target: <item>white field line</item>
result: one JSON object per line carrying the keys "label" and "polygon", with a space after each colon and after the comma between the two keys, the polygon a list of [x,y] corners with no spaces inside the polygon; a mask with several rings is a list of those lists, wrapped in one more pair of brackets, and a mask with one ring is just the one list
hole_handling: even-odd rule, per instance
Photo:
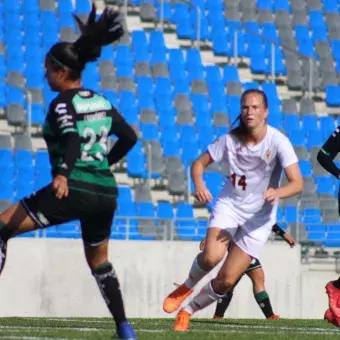
{"label": "white field line", "polygon": [[[223,323],[224,322],[218,323],[212,323],[208,327],[216,327],[233,328],[246,329],[250,328],[255,329],[281,330],[288,331],[294,331],[309,332],[316,331],[316,333],[321,332],[319,333],[324,333],[325,331],[330,332],[337,334],[340,333],[340,329],[335,328],[333,329],[328,329],[317,327],[299,327],[279,326],[279,327],[268,325],[243,325]],[[108,321],[102,320],[75,319],[59,318],[46,318],[46,320],[54,321],[69,322],[81,322],[99,324],[105,324],[113,322],[109,319]],[[162,321],[155,320],[154,325],[162,324]],[[191,324],[199,324],[199,321],[195,321]],[[131,324],[136,325],[136,323],[132,321]],[[202,331],[207,331],[205,330],[199,330]]]}
{"label": "white field line", "polygon": [[[321,334],[340,334],[340,330],[336,329],[313,328],[297,327],[279,327],[263,326],[251,325],[247,326],[243,325],[231,325],[220,323],[222,324],[212,324],[209,326],[213,326],[219,329],[191,329],[190,332],[195,333],[239,333],[241,332],[246,333],[271,334],[275,333],[292,332],[303,333],[312,335]],[[83,327],[54,327],[48,326],[44,327],[38,326],[0,326],[0,333],[3,331],[19,332],[23,330],[33,331],[37,331],[41,333],[50,332],[68,331],[83,332],[90,332],[109,331],[111,329],[94,327],[95,328]],[[161,329],[142,329],[137,327],[136,332],[153,333],[167,333],[171,330]]]}

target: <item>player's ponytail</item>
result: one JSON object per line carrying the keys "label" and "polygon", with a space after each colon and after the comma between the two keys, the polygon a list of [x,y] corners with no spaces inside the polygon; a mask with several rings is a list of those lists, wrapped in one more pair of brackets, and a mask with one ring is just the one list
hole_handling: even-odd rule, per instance
{"label": "player's ponytail", "polygon": [[[248,132],[248,130],[241,117],[240,113],[237,118],[235,120],[231,125],[232,127],[236,125],[238,122],[238,125],[229,132],[243,142]],[[241,107],[245,98],[248,94],[252,94],[254,93],[259,95],[262,97],[263,103],[266,109],[268,108],[268,100],[266,95],[263,91],[256,89],[250,89],[243,92],[241,98],[240,103],[241,101]]]}
{"label": "player's ponytail", "polygon": [[96,8],[93,3],[91,12],[86,23],[82,22],[75,14],[74,17],[81,33],[80,37],[73,43],[61,42],[53,45],[47,55],[52,64],[55,71],[57,71],[61,68],[65,68],[69,70],[70,75],[69,76],[71,80],[79,79],[83,70],[87,62],[95,61],[100,55],[102,46],[104,46],[119,40],[124,33],[122,25],[119,21],[119,13],[109,8],[105,8],[105,9],[98,20],[96,20]]}

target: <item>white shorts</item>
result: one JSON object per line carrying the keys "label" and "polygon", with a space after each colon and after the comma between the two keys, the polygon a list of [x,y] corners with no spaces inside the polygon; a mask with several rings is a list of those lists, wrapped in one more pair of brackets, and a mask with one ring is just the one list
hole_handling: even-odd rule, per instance
{"label": "white shorts", "polygon": [[234,243],[245,252],[254,258],[258,258],[261,250],[271,234],[272,227],[276,222],[276,212],[277,208],[275,205],[272,210],[267,213],[262,214],[247,213],[241,211],[229,201],[225,199],[221,200],[218,200],[212,210],[209,221],[209,228],[214,227],[224,229],[229,232],[232,237]]}

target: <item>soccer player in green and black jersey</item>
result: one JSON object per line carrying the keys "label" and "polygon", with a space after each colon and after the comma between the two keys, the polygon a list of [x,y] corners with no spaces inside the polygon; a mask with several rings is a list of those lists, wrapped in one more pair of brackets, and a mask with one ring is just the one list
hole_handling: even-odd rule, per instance
{"label": "soccer player in green and black jersey", "polygon": [[[335,176],[338,181],[340,178],[340,170],[334,162],[334,159],[340,151],[340,126],[338,126],[335,131],[331,134],[318,153],[317,159],[321,166],[327,170],[330,173]],[[340,327],[340,278],[336,279],[338,280],[331,281],[326,284],[326,292],[328,296],[329,300],[329,309],[326,310],[324,318],[335,325],[335,326]],[[340,190],[338,193],[338,209],[340,215]]]}
{"label": "soccer player in green and black jersey", "polygon": [[[108,243],[113,218],[116,207],[117,187],[115,179],[110,170],[110,166],[123,158],[137,141],[137,135],[107,99],[92,91],[81,87],[81,74],[87,62],[94,61],[100,56],[101,47],[117,40],[122,36],[123,30],[118,18],[118,13],[107,8],[96,22],[96,9],[94,5],[87,23],[83,23],[75,16],[82,34],[75,43],[60,42],[52,46],[45,59],[46,78],[51,88],[60,93],[51,104],[47,115],[43,133],[48,148],[53,178],[52,183],[14,205],[0,215],[0,273],[4,267],[6,256],[7,241],[14,235],[37,229],[60,224],[73,220],[80,220],[86,260],[115,321],[119,339],[137,339],[134,330],[126,319],[123,302],[118,280],[112,265],[108,259]],[[114,134],[119,138],[109,153],[107,149],[108,135]]]}

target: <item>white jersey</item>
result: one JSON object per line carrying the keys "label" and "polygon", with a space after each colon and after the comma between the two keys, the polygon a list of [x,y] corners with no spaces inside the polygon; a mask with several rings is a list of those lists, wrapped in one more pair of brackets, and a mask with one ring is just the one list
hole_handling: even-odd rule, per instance
{"label": "white jersey", "polygon": [[230,181],[226,182],[219,195],[219,199],[226,199],[241,211],[248,213],[260,213],[270,212],[273,207],[271,204],[265,204],[263,197],[264,192],[269,188],[278,188],[280,179],[283,169],[293,164],[299,162],[292,145],[286,136],[276,129],[267,125],[267,132],[265,137],[259,144],[252,146],[243,145],[236,137],[230,134],[223,135],[210,145],[208,146],[208,150],[214,162],[221,163],[226,163],[229,167],[229,173]]}

